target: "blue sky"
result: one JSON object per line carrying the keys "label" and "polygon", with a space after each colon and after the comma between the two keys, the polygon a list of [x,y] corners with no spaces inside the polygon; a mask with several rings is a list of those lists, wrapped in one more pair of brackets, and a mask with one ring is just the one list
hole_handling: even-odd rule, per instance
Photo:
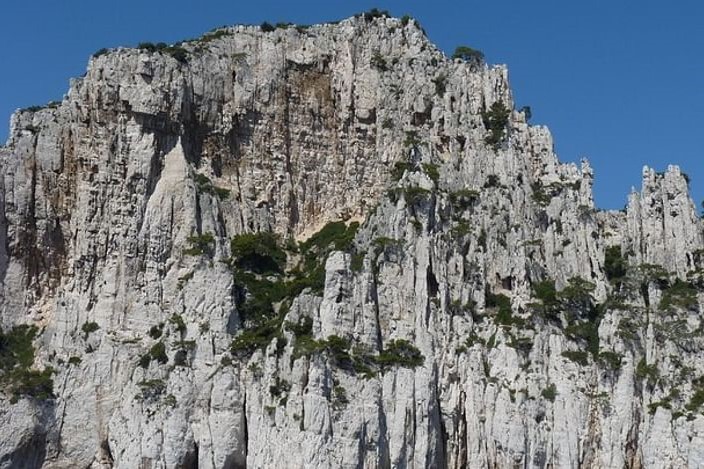
{"label": "blue sky", "polygon": [[356,2],[259,0],[255,2],[203,0],[137,1],[101,2],[82,0],[35,0],[31,2],[7,2],[2,8],[0,43],[4,45],[0,83],[0,142],[7,138],[9,118],[14,109],[61,99],[68,87],[69,78],[83,74],[89,56],[99,48],[133,44],[144,41],[171,42],[197,36],[214,27],[227,24],[287,21],[304,24],[340,19],[376,6],[397,15],[409,14],[418,19],[433,42],[450,54],[459,43],[482,49],[490,63],[507,63],[517,106],[531,105],[534,123],[547,125],[552,131],[561,161],[578,161],[583,155],[589,158],[596,171],[595,198],[600,208],[622,208],[632,185],[639,188],[644,163],[663,171],[668,164],[679,164],[691,178],[693,195],[698,207],[704,196],[704,167],[701,163],[704,114],[704,2],[689,0],[667,3],[648,0],[628,2],[597,0],[578,2],[544,0],[478,1],[360,1]]}

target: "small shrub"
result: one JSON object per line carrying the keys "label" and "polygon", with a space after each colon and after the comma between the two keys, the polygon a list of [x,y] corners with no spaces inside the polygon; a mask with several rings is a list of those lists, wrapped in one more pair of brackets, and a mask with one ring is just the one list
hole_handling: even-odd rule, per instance
{"label": "small shrub", "polygon": [[149,354],[152,359],[157,361],[162,364],[168,363],[168,357],[166,353],[166,348],[163,342],[158,342],[152,346],[149,351]]}
{"label": "small shrub", "polygon": [[485,142],[495,148],[503,141],[506,134],[506,129],[509,122],[509,118],[511,111],[502,101],[496,101],[491,106],[489,110],[482,112],[482,118],[485,128],[489,131],[489,135],[485,138]]}
{"label": "small shrub", "polygon": [[269,391],[272,397],[279,397],[289,392],[292,386],[285,380],[277,376],[274,384],[270,386]]}
{"label": "small shrub", "polygon": [[644,357],[637,364],[635,372],[635,376],[639,379],[644,379],[648,381],[648,383],[652,383],[656,382],[659,377],[659,371],[656,364],[648,365]]}
{"label": "small shrub", "polygon": [[476,203],[479,199],[479,192],[474,190],[466,189],[463,189],[456,191],[449,194],[449,198],[454,210],[459,212],[467,209]]}
{"label": "small shrub", "polygon": [[71,365],[79,365],[82,361],[82,359],[80,357],[76,356],[71,356],[68,360],[68,364]]}
{"label": "small shrub", "polygon": [[438,96],[443,97],[446,90],[447,84],[447,75],[441,74],[431,80],[435,86],[435,91]]}
{"label": "small shrub", "polygon": [[387,62],[386,61],[384,57],[377,51],[372,55],[371,62],[370,62],[373,67],[381,71],[385,71],[388,70]]}
{"label": "small shrub", "polygon": [[156,339],[160,338],[163,332],[164,323],[159,323],[158,325],[154,325],[149,329],[148,334],[151,338]]}
{"label": "small shrub", "polygon": [[389,341],[382,352],[375,359],[376,363],[383,367],[398,366],[412,368],[422,366],[424,362],[424,358],[420,351],[407,340],[403,339],[398,339]]}
{"label": "small shrub", "polygon": [[460,59],[467,62],[471,62],[476,64],[480,64],[484,62],[484,54],[480,51],[467,46],[458,46],[455,50],[452,56],[453,59]]}
{"label": "small shrub", "polygon": [[373,8],[361,14],[362,18],[364,18],[368,23],[374,19],[379,18],[385,18],[390,16],[388,10],[380,10],[376,8]]}
{"label": "small shrub", "polygon": [[261,233],[235,235],[231,240],[230,244],[232,257],[235,266],[260,274],[269,273],[281,273],[286,261],[286,254],[279,246],[278,238],[275,234],[268,232],[260,232]]}
{"label": "small shrub", "polygon": [[439,169],[438,171],[438,166],[434,164],[423,164],[422,166],[423,170],[434,183],[437,184],[439,180],[440,176]]}
{"label": "small shrub", "polygon": [[582,366],[587,366],[589,362],[588,357],[588,353],[583,351],[564,351],[561,355],[566,358]]}
{"label": "small shrub", "polygon": [[406,171],[410,172],[414,171],[415,168],[413,164],[406,162],[396,162],[391,172],[391,177],[392,181],[397,181],[401,179]]}
{"label": "small shrub", "polygon": [[416,131],[406,131],[406,136],[404,142],[404,146],[414,148],[420,145],[421,142],[418,135]]}
{"label": "small shrub", "polygon": [[660,303],[660,308],[664,310],[670,309],[674,307],[688,310],[692,310],[698,306],[697,291],[692,285],[678,278],[668,287],[664,289]]}
{"label": "small shrub", "polygon": [[105,48],[102,48],[100,49],[94,53],[93,53],[92,57],[95,58],[105,55],[109,53],[109,49]]}
{"label": "small shrub", "polygon": [[616,370],[620,369],[622,360],[622,356],[616,352],[608,351],[603,351],[598,354],[598,358],[599,362],[603,364],[612,370]]}
{"label": "small shrub", "polygon": [[211,233],[207,232],[200,235],[195,235],[187,237],[187,242],[189,243],[190,247],[184,250],[184,255],[197,256],[207,254],[208,256],[212,256],[214,252],[215,239]]}
{"label": "small shrub", "polygon": [[262,32],[271,32],[275,31],[276,28],[272,25],[269,23],[265,21],[266,22],[261,23],[260,28]]}
{"label": "small shrub", "polygon": [[627,265],[625,259],[622,257],[621,246],[610,246],[605,249],[604,266],[604,271],[606,276],[609,281],[616,284],[621,283],[626,274],[626,269]]}
{"label": "small shrub", "polygon": [[174,314],[169,318],[169,322],[174,325],[175,330],[181,335],[183,336],[186,332],[187,328],[182,316],[178,314]]}
{"label": "small shrub", "polygon": [[196,172],[195,177],[196,186],[199,191],[203,193],[207,193],[215,196],[222,200],[227,199],[230,195],[230,190],[218,187],[212,184],[212,182],[207,176],[197,173]]}
{"label": "small shrub", "polygon": [[411,16],[406,14],[401,17],[401,24],[403,27],[407,26],[412,18]]}
{"label": "small shrub", "polygon": [[541,396],[545,399],[551,402],[554,402],[557,395],[558,394],[556,388],[555,384],[550,384],[550,385],[541,391]]}
{"label": "small shrub", "polygon": [[100,329],[100,326],[95,322],[85,322],[82,326],[81,328],[84,334],[84,339],[87,339],[90,334]]}

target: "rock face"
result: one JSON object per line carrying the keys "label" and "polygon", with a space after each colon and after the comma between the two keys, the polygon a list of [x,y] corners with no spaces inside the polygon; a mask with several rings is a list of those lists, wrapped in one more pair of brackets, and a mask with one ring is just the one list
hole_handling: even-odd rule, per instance
{"label": "rock face", "polygon": [[[592,168],[558,162],[547,128],[528,125],[524,112],[513,110],[506,69],[474,58],[450,60],[432,45],[415,22],[369,15],[331,24],[263,31],[258,27],[227,27],[180,46],[157,50],[116,49],[92,58],[85,77],[74,81],[61,105],[14,114],[8,144],[0,149],[0,319],[5,339],[0,342],[0,468],[450,467],[531,467],[704,467],[704,353],[702,309],[703,226],[688,195],[687,178],[674,166],[663,175],[644,168],[642,192],[631,194],[626,212],[597,212],[592,201]],[[279,272],[254,273],[230,239],[272,231],[288,251]],[[8,365],[22,324],[37,328],[29,363]],[[349,225],[347,242],[322,243],[326,227]],[[256,285],[273,285],[266,309],[252,309]],[[52,392],[42,394],[34,380],[42,370],[51,375]],[[258,261],[275,260],[254,235]]]}

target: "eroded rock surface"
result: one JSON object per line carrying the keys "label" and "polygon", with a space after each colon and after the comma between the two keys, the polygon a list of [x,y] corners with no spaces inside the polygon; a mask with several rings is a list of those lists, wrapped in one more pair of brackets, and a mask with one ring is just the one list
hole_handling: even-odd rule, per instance
{"label": "eroded rock surface", "polygon": [[[444,57],[412,19],[357,17],[333,24],[262,31],[259,27],[229,27],[174,48],[157,51],[117,49],[91,59],[85,78],[75,79],[61,104],[13,115],[9,143],[0,149],[0,322],[6,334],[21,324],[37,327],[31,370],[53,369],[53,398],[33,396],[37,388],[19,389],[22,379],[6,371],[0,406],[0,468],[15,468],[464,467],[531,467],[704,467],[704,362],[702,308],[703,231],[682,172],[673,165],[663,175],[644,168],[642,192],[631,194],[625,213],[597,211],[592,200],[592,168],[558,162],[547,128],[527,124],[525,113],[514,109],[505,67]],[[273,312],[251,310],[252,279],[237,263],[229,240],[244,234],[274,232],[288,251],[282,271],[257,277],[281,288],[292,279],[313,279],[315,261],[322,283],[308,282],[273,301]],[[294,248],[333,221],[360,227],[347,243]],[[509,110],[499,134],[490,132],[495,102]],[[254,347],[248,341],[264,322],[271,327]]]}

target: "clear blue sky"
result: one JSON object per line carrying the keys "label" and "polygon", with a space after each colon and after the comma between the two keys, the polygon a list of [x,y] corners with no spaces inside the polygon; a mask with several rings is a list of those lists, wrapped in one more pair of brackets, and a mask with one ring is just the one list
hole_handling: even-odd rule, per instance
{"label": "clear blue sky", "polygon": [[531,105],[534,123],[549,125],[555,139],[557,152],[563,161],[576,161],[586,155],[596,170],[595,200],[600,208],[622,208],[631,186],[640,187],[641,169],[644,163],[663,171],[668,163],[679,164],[692,178],[692,191],[697,206],[704,197],[704,172],[702,143],[704,118],[704,2],[693,0],[671,2],[645,0],[630,2],[611,0],[567,1],[563,0],[461,1],[285,1],[183,0],[155,1],[35,0],[31,2],[9,1],[3,5],[0,43],[4,45],[0,83],[0,142],[6,140],[10,115],[14,109],[61,99],[68,87],[68,78],[83,74],[89,56],[99,48],[135,44],[142,41],[171,42],[197,36],[214,27],[226,24],[287,21],[304,24],[340,19],[375,6],[396,15],[409,14],[418,19],[432,40],[450,54],[457,44],[466,44],[482,50],[490,63],[507,63],[517,106]]}

